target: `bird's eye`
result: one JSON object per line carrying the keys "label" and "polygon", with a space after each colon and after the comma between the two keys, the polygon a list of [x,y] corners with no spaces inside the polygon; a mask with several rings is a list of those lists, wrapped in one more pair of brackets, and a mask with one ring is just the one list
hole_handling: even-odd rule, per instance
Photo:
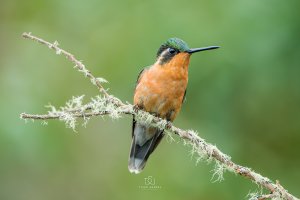
{"label": "bird's eye", "polygon": [[169,48],[168,50],[170,54],[175,54],[176,52],[176,50],[172,48]]}

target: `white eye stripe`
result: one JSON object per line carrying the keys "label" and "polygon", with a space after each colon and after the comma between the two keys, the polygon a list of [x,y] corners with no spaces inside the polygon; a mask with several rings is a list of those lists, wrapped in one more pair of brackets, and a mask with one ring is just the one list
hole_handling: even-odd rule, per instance
{"label": "white eye stripe", "polygon": [[165,49],[161,55],[164,56],[168,55],[169,53],[169,48],[168,48],[166,49]]}

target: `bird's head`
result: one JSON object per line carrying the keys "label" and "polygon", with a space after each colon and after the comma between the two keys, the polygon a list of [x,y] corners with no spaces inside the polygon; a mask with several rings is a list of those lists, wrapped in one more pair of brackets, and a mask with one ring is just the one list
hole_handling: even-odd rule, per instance
{"label": "bird's head", "polygon": [[186,42],[178,38],[171,38],[161,45],[157,52],[157,61],[160,65],[164,65],[170,62],[171,61],[176,63],[180,62],[188,62],[191,54],[202,51],[216,49],[220,47],[218,46],[212,46],[200,48],[189,48],[189,47]]}

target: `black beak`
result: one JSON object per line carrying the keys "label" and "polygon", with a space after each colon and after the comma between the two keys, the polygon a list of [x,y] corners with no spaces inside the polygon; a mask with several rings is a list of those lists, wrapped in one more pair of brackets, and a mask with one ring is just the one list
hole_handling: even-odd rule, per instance
{"label": "black beak", "polygon": [[208,50],[216,49],[220,47],[218,46],[209,46],[209,47],[195,48],[191,49],[187,51],[186,52],[191,54],[197,52]]}

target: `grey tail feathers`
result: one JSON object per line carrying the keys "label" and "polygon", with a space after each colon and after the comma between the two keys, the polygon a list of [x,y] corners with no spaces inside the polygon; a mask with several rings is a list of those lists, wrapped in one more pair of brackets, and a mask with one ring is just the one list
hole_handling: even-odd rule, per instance
{"label": "grey tail feathers", "polygon": [[[133,128],[131,149],[129,159],[128,168],[131,173],[133,173],[137,174],[141,172],[145,166],[148,158],[157,146],[161,140],[163,136],[163,130],[158,130],[160,129],[150,127],[146,127],[143,125],[136,123],[134,119],[133,120]],[[152,137],[148,138],[147,137],[149,131],[153,131],[155,132]]]}

